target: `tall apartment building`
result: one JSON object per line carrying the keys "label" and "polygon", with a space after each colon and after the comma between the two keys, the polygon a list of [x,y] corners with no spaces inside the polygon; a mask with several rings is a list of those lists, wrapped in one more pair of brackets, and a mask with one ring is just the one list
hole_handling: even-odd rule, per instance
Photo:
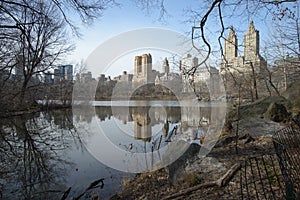
{"label": "tall apartment building", "polygon": [[73,81],[73,66],[71,65],[61,65],[63,66],[58,66],[54,71],[54,83],[58,83],[62,80]]}
{"label": "tall apartment building", "polygon": [[267,71],[267,63],[264,58],[260,54],[260,42],[259,31],[255,29],[253,21],[251,21],[249,25],[248,29],[244,37],[244,55],[240,56],[238,54],[238,39],[233,27],[231,26],[228,36],[226,38],[224,46],[224,57],[221,64],[220,68],[220,72],[223,77],[226,87],[227,93],[233,93],[237,91],[234,82],[240,82],[240,84],[246,88],[246,84],[249,84],[248,90],[253,90],[254,85],[255,84],[251,82],[256,82],[258,92],[263,94],[266,90],[266,84],[264,83]]}
{"label": "tall apartment building", "polygon": [[140,56],[135,56],[134,64],[134,68],[133,83],[142,84],[154,83],[155,79],[155,75],[156,75],[154,70],[152,70],[152,58],[151,54],[144,54]]}

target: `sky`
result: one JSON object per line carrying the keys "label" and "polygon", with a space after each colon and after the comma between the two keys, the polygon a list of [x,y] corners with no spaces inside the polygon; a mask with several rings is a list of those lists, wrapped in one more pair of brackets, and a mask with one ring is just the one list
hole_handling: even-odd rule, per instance
{"label": "sky", "polygon": [[[87,61],[90,55],[100,46],[104,43],[113,39],[129,31],[137,30],[147,28],[160,28],[178,32],[190,38],[189,34],[193,25],[193,22],[186,22],[191,14],[192,13],[186,11],[192,8],[194,9],[201,6],[201,1],[197,0],[188,0],[184,1],[180,0],[165,0],[165,6],[168,12],[163,22],[158,20],[159,16],[159,10],[155,9],[150,10],[148,13],[139,6],[136,5],[133,0],[124,0],[120,6],[113,7],[106,10],[101,18],[95,20],[93,24],[88,26],[86,25],[79,24],[80,31],[83,37],[79,38],[74,38],[76,49],[65,61],[74,65],[82,60]],[[101,69],[94,70],[95,66],[87,66],[87,70],[92,71],[93,77],[99,76],[99,74],[104,73],[113,77],[116,76],[126,70],[128,72],[133,71],[133,63],[135,55],[140,55],[144,53],[151,53],[155,69],[160,70],[160,64],[164,57],[171,57],[172,53],[164,51],[149,49],[144,50],[139,49],[135,51],[126,52],[113,59],[113,63],[109,63],[109,66],[101,66]],[[239,43],[242,43],[242,38],[246,31],[250,21],[252,18],[254,21],[255,27],[260,31],[261,43],[262,44],[269,34],[268,20],[257,20],[254,18],[244,17],[246,18],[234,18],[224,21],[226,27],[232,25],[237,28],[235,29],[239,39]],[[216,32],[219,28],[218,23],[214,17],[210,17],[208,22],[209,24],[207,32],[211,39],[212,43],[216,44]],[[117,50],[119,47],[113,47],[117,49],[108,49],[106,53]],[[101,64],[101,55],[99,55],[99,67]],[[161,38],[161,40],[165,40],[167,38]],[[121,41],[120,45],[123,45]],[[214,62],[218,63],[219,61]]]}
{"label": "sky", "polygon": [[[132,1],[123,1],[122,6],[107,9],[101,18],[97,19],[91,26],[81,26],[80,30],[83,38],[76,39],[76,49],[68,58],[68,62],[73,64],[78,63],[82,60],[86,61],[89,55],[99,46],[105,42],[123,33],[134,30],[153,27],[174,30],[182,33],[192,28],[188,25],[183,23],[179,15],[182,15],[183,9],[180,5],[180,1],[176,0],[171,3],[167,1],[168,12],[170,12],[164,22],[158,20],[159,15],[158,11],[154,13],[148,13],[143,10]],[[127,57],[124,55],[119,58],[122,60],[115,60],[116,65],[120,65],[120,70],[113,72],[106,72],[108,71],[112,71],[104,67],[103,73],[113,76],[120,74],[125,70],[129,72],[133,70],[133,64],[134,56],[146,53],[151,53],[153,58],[154,69],[157,62],[162,60],[164,57],[168,57],[169,55],[160,51],[151,51],[138,51],[137,54],[131,53]],[[93,69],[87,69],[92,71],[93,76],[97,76],[96,72],[93,73]]]}

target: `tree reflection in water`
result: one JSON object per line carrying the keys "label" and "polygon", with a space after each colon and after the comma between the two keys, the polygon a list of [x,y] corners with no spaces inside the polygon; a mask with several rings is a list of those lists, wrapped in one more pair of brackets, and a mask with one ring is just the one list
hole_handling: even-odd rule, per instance
{"label": "tree reflection in water", "polygon": [[[133,152],[152,153],[150,157],[144,158],[147,162],[145,167],[150,169],[160,157],[160,152],[153,154],[153,150],[159,150],[170,143],[164,141],[173,129],[178,126],[176,137],[184,139],[188,142],[197,138],[201,132],[206,132],[216,117],[211,114],[211,107],[202,107],[198,110],[192,107],[154,106],[135,106],[114,108],[114,113],[111,106],[91,107],[69,110],[55,110],[47,112],[43,112],[32,115],[14,117],[0,120],[0,199],[59,199],[68,188],[73,187],[67,197],[75,197],[82,193],[90,183],[96,180],[104,180],[105,184],[104,188],[100,190],[102,198],[106,198],[121,189],[121,178],[129,174],[108,167],[101,163],[87,152],[87,142],[93,143],[95,137],[88,127],[94,123],[103,125],[108,131],[107,138],[117,146],[128,152],[128,157],[120,159],[120,164],[125,169],[132,166],[125,162]],[[126,126],[130,134],[121,133]],[[100,140],[97,147],[104,152]],[[196,133],[196,136],[190,135]]]}
{"label": "tree reflection in water", "polygon": [[1,120],[0,129],[0,176],[1,198],[6,199],[57,199],[67,187],[64,185],[66,174],[64,169],[73,165],[63,154],[70,146],[70,141],[73,140],[80,144],[81,142],[73,129],[71,109],[66,111],[57,111],[50,113],[38,113],[34,115],[20,116]]}

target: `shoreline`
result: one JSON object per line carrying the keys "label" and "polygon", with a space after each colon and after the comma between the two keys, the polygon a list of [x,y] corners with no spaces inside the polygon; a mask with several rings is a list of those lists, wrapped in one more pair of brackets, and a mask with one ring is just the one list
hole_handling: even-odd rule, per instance
{"label": "shoreline", "polygon": [[57,110],[62,109],[67,109],[72,107],[72,105],[71,104],[65,105],[55,104],[51,104],[53,105],[46,105],[48,106],[41,105],[30,107],[26,109],[20,110],[9,110],[2,112],[1,110],[0,115],[0,119],[2,118],[6,118],[19,116],[24,115],[31,114],[43,111]]}

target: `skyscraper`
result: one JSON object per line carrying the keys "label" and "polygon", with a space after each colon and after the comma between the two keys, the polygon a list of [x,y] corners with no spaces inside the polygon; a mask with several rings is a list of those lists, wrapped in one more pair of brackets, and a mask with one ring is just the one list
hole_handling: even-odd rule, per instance
{"label": "skyscraper", "polygon": [[144,54],[141,56],[135,56],[134,65],[134,71],[133,82],[139,83],[143,83],[145,84],[150,83],[154,83],[155,77],[155,76],[152,70],[152,57],[150,53],[148,54]]}
{"label": "skyscraper", "polygon": [[52,84],[53,83],[52,74],[52,73],[48,71],[44,73],[44,82],[47,84]]}
{"label": "skyscraper", "polygon": [[259,94],[264,94],[268,89],[266,83],[265,78],[268,73],[267,68],[267,63],[264,58],[260,55],[259,50],[259,31],[255,29],[253,21],[250,21],[248,29],[244,37],[244,55],[237,55],[238,47],[238,42],[237,37],[234,31],[233,27],[231,27],[228,35],[225,41],[225,47],[224,58],[221,63],[220,72],[222,76],[225,83],[226,90],[228,94],[232,93],[233,95],[237,90],[237,86],[236,81],[238,80],[243,87],[254,88],[249,90],[249,93],[252,99],[254,95],[254,92],[257,99]]}
{"label": "skyscraper", "polygon": [[58,66],[57,69],[54,70],[54,82],[56,83],[60,81],[61,80],[73,81],[73,66],[71,65],[61,65],[63,66]]}
{"label": "skyscraper", "polygon": [[164,61],[162,69],[162,73],[167,74],[168,74],[170,70],[169,69],[169,63],[167,58],[165,58]]}
{"label": "skyscraper", "polygon": [[73,66],[71,65],[66,65],[64,66],[65,72],[65,80],[67,80],[72,81],[73,79]]}

